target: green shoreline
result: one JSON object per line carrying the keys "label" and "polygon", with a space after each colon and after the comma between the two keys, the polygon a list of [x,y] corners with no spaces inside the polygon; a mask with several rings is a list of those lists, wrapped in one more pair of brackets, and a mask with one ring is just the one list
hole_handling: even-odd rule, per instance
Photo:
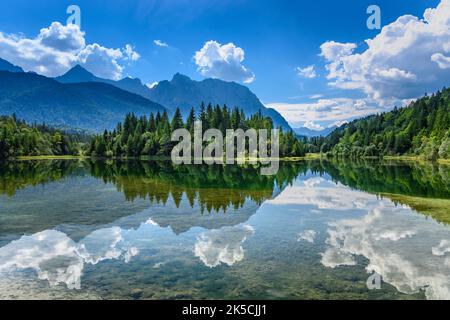
{"label": "green shoreline", "polygon": [[386,156],[382,158],[385,160],[392,160],[407,161],[425,163],[436,163],[441,164],[450,165],[450,159],[437,159],[436,161],[432,161],[426,160],[422,158],[419,156]]}
{"label": "green shoreline", "polygon": [[[69,156],[22,156],[10,159],[8,160],[14,160],[22,161],[35,160],[80,160],[89,159],[93,157],[87,156],[73,156],[67,155]],[[97,158],[103,160],[171,160],[171,157],[161,157],[155,156],[149,157],[143,156],[138,158],[130,157],[124,157],[116,158],[118,157],[104,158]],[[282,161],[299,161],[320,159],[322,155],[318,154],[308,154],[303,157],[288,157],[276,159]],[[250,159],[246,159],[247,161]]]}
{"label": "green shoreline", "polygon": [[401,203],[406,205],[418,212],[432,218],[436,221],[446,224],[450,224],[450,199],[444,199],[428,198],[388,193],[380,193],[381,196],[388,198],[392,201]]}
{"label": "green shoreline", "polygon": [[[368,157],[360,158],[358,159],[376,159],[385,160],[406,161],[422,163],[436,163],[446,165],[450,165],[450,159],[439,159],[435,161],[431,161],[423,159],[419,156],[386,156],[381,158]],[[69,155],[65,156],[22,156],[8,160],[28,161],[26,160],[77,160],[90,159],[90,156],[72,156]],[[293,161],[291,162],[308,160],[329,159],[322,154],[316,153],[310,153],[305,156],[301,157],[287,157],[277,159],[283,161]],[[130,157],[124,157],[116,158],[118,157],[108,158],[97,158],[104,160],[137,160],[170,160],[170,157],[160,157],[156,156],[148,157],[143,156],[138,158]]]}

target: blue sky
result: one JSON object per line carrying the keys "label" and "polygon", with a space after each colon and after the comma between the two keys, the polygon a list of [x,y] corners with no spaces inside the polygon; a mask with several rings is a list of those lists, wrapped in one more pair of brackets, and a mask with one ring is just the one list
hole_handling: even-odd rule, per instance
{"label": "blue sky", "polygon": [[[387,110],[395,104],[399,105],[449,84],[450,64],[450,5],[448,0],[380,0],[304,1],[194,0],[146,1],[142,0],[114,1],[73,1],[53,0],[37,3],[21,0],[3,0],[0,4],[0,56],[29,70],[52,76],[62,73],[78,62],[100,76],[115,78],[126,76],[138,77],[148,84],[171,78],[178,71],[198,80],[209,76],[245,83],[267,105],[275,108],[283,114],[293,126],[304,126],[317,129],[341,123],[366,114]],[[81,7],[81,32],[65,28],[67,16],[66,10],[71,3]],[[365,10],[374,3],[381,8],[381,24],[385,32],[367,29],[366,22],[369,16]],[[437,13],[426,22],[421,21],[427,8],[436,8],[440,3]],[[379,38],[370,46],[364,40]],[[415,50],[420,43],[428,49]],[[418,68],[419,61],[426,61],[423,67]],[[74,32],[75,36],[68,36],[68,32]],[[46,52],[53,49],[57,54]],[[52,26],[55,21],[62,24]]]}

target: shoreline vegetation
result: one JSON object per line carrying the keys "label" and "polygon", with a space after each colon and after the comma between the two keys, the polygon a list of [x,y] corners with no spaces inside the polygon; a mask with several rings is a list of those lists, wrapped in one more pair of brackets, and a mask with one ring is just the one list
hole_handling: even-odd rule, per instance
{"label": "shoreline vegetation", "polygon": [[450,199],[427,198],[423,197],[411,196],[401,194],[381,193],[379,195],[382,197],[387,198],[395,203],[405,204],[414,210],[425,215],[425,216],[430,217],[436,221],[449,225],[450,225]]}
{"label": "shoreline vegetation", "polygon": [[[159,156],[152,156],[130,157],[122,156],[124,157],[94,157],[87,155],[64,155],[60,156],[56,155],[44,155],[40,156],[20,156],[4,160],[11,161],[17,160],[17,161],[50,160],[82,160],[87,159],[110,160],[131,160],[154,161],[160,161],[171,160],[171,157]],[[399,161],[423,163],[431,164],[435,163],[443,165],[450,165],[450,159],[438,159],[435,161],[425,159],[419,156],[387,156],[383,157],[362,157],[357,160],[370,160]],[[336,158],[330,158],[323,154],[317,153],[307,153],[306,155],[299,157],[282,157],[274,160],[295,162],[297,161],[318,160],[322,159],[332,161]],[[246,161],[250,160],[248,157]],[[238,161],[238,158],[234,159]]]}
{"label": "shoreline vegetation", "polygon": [[[248,117],[242,109],[235,108],[231,110],[226,106],[215,106],[202,104],[198,115],[192,107],[187,119],[183,119],[180,109],[176,110],[171,121],[167,112],[152,114],[148,117],[144,116],[138,117],[133,114],[128,114],[123,123],[119,123],[113,131],[105,130],[103,134],[95,136],[90,141],[86,154],[95,157],[109,158],[118,157],[164,156],[169,158],[175,146],[179,145],[180,141],[173,141],[173,133],[182,128],[189,136],[186,142],[183,138],[183,143],[189,144],[188,148],[191,152],[191,160],[193,148],[197,142],[194,138],[198,132],[204,140],[200,143],[203,151],[207,149],[213,149],[215,154],[217,148],[224,149],[228,143],[224,144],[229,130],[244,132],[248,130],[265,130],[270,133],[275,128],[271,118],[263,115],[260,111]],[[305,145],[296,137],[293,131],[284,131],[279,127],[279,154],[280,158],[289,157],[302,157],[306,155]],[[265,156],[272,159],[272,137],[266,140],[268,144]],[[205,134],[212,129],[219,133],[221,139],[216,138],[216,133],[213,138],[205,138]],[[249,147],[245,146],[247,155],[252,152],[250,145],[257,142],[249,135]],[[235,148],[234,158],[242,157]],[[197,121],[202,125],[197,129]],[[214,153],[210,153],[214,158]]]}
{"label": "shoreline vegetation", "polygon": [[[180,109],[177,109],[171,119],[166,111],[139,117],[131,113],[111,131],[105,130],[103,134],[91,135],[81,132],[72,133],[52,128],[46,125],[29,124],[12,116],[0,116],[0,159],[18,158],[22,159],[43,159],[55,157],[71,158],[79,156],[103,159],[161,159],[170,157],[172,151],[180,142],[171,140],[174,130],[183,129],[193,136],[196,121],[201,122],[202,134],[211,129],[216,129],[226,136],[229,129],[246,131],[250,129],[270,131],[275,128],[272,119],[258,112],[247,117],[242,109],[202,104],[197,115],[193,107],[187,118],[183,118]],[[272,157],[272,141],[268,139],[267,156],[270,160],[293,161],[322,158],[331,159],[346,159],[354,161],[361,159],[379,159],[438,163],[446,165],[450,164],[450,89],[444,89],[430,96],[426,96],[403,108],[395,108],[391,111],[355,120],[336,129],[327,136],[309,138],[298,136],[291,130],[283,131],[280,127],[279,142],[279,157]],[[203,148],[213,147],[217,141],[211,138],[203,143]],[[235,149],[235,161],[242,155],[238,155]]]}
{"label": "shoreline vegetation", "polygon": [[353,121],[338,128],[325,137],[315,137],[305,140],[308,152],[315,152],[325,154],[330,157],[356,159],[371,157],[400,157],[406,160],[412,157],[418,157],[433,161],[450,160],[450,89],[444,88],[430,96],[426,96],[413,102],[409,106],[401,108],[395,107],[392,111],[371,115]]}
{"label": "shoreline vegetation", "polygon": [[[6,161],[24,161],[47,160],[82,160],[87,159],[110,160],[130,160],[153,161],[168,161],[172,159],[169,157],[156,156],[126,157],[94,157],[86,155],[81,155],[73,156],[67,155],[69,156],[21,156],[14,158],[9,159]],[[308,154],[301,157],[291,157],[275,158],[271,158],[272,161],[276,160],[283,161],[288,161],[292,162],[310,160],[314,160],[321,159],[320,154]],[[258,160],[256,159],[246,158],[245,161],[247,162],[251,160]],[[209,158],[200,158],[203,160],[207,160]],[[235,158],[235,161],[243,159]],[[259,160],[264,160],[263,158]]]}

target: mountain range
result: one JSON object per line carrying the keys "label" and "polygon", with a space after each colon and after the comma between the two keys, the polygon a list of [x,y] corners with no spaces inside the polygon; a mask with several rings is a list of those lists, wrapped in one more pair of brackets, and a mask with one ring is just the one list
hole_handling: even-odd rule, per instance
{"label": "mountain range", "polygon": [[177,73],[171,81],[162,81],[150,88],[142,83],[140,79],[126,78],[116,81],[97,77],[79,65],[75,66],[62,76],[52,79],[31,72],[27,73],[5,60],[0,59],[0,114],[9,115],[15,113],[17,117],[31,123],[45,123],[50,125],[67,129],[81,129],[91,131],[100,132],[106,129],[110,130],[123,120],[126,114],[132,112],[139,116],[165,110],[171,115],[179,107],[185,118],[193,107],[197,112],[201,104],[226,105],[231,108],[238,107],[248,115],[254,114],[261,110],[263,115],[270,116],[273,120],[276,127],[280,126],[287,131],[291,129],[285,119],[275,110],[265,107],[254,93],[246,87],[233,82],[227,82],[215,79],[206,79],[202,81],[195,81],[184,75]]}
{"label": "mountain range", "polygon": [[5,60],[0,58],[0,71],[18,72],[24,72],[23,69],[17,66],[16,66]]}
{"label": "mountain range", "polygon": [[125,118],[126,114],[132,112],[138,115],[148,115],[152,112],[165,111],[164,107],[141,96],[105,83],[90,82],[67,84],[63,84],[53,79],[31,73],[0,71],[0,114],[8,115],[15,114],[19,118],[31,123],[45,123],[52,126],[68,129],[76,128],[96,132],[113,128]]}
{"label": "mountain range", "polygon": [[139,95],[166,107],[172,114],[178,106],[185,118],[192,108],[198,110],[202,102],[206,104],[210,103],[214,105],[226,105],[231,108],[238,107],[243,110],[248,115],[254,114],[261,110],[262,114],[272,118],[275,125],[287,130],[291,129],[286,120],[275,110],[264,106],[255,94],[251,92],[248,88],[234,82],[227,82],[216,79],[206,79],[202,81],[195,81],[184,75],[178,73],[174,75],[171,81],[162,81],[150,88],[142,83],[140,79],[134,78],[127,78],[117,81],[99,78],[80,66],[77,65],[65,74],[54,79],[62,83],[97,82],[107,83],[122,89]]}

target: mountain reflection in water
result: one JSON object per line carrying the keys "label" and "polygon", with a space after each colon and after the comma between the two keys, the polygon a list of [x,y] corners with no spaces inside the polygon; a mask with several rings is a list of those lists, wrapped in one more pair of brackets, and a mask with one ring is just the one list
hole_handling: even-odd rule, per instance
{"label": "mountain reflection in water", "polygon": [[[0,298],[21,297],[28,289],[35,297],[56,298],[181,298],[283,298],[409,298],[450,299],[450,227],[446,224],[449,213],[441,208],[438,215],[428,209],[421,212],[398,200],[398,195],[444,202],[450,198],[449,168],[395,163],[347,163],[315,162],[282,163],[279,174],[273,177],[259,176],[257,166],[175,166],[168,162],[25,161],[0,165]],[[368,290],[365,286],[366,278],[375,271],[383,280],[383,290]],[[390,200],[391,195],[396,195],[395,201]]]}

